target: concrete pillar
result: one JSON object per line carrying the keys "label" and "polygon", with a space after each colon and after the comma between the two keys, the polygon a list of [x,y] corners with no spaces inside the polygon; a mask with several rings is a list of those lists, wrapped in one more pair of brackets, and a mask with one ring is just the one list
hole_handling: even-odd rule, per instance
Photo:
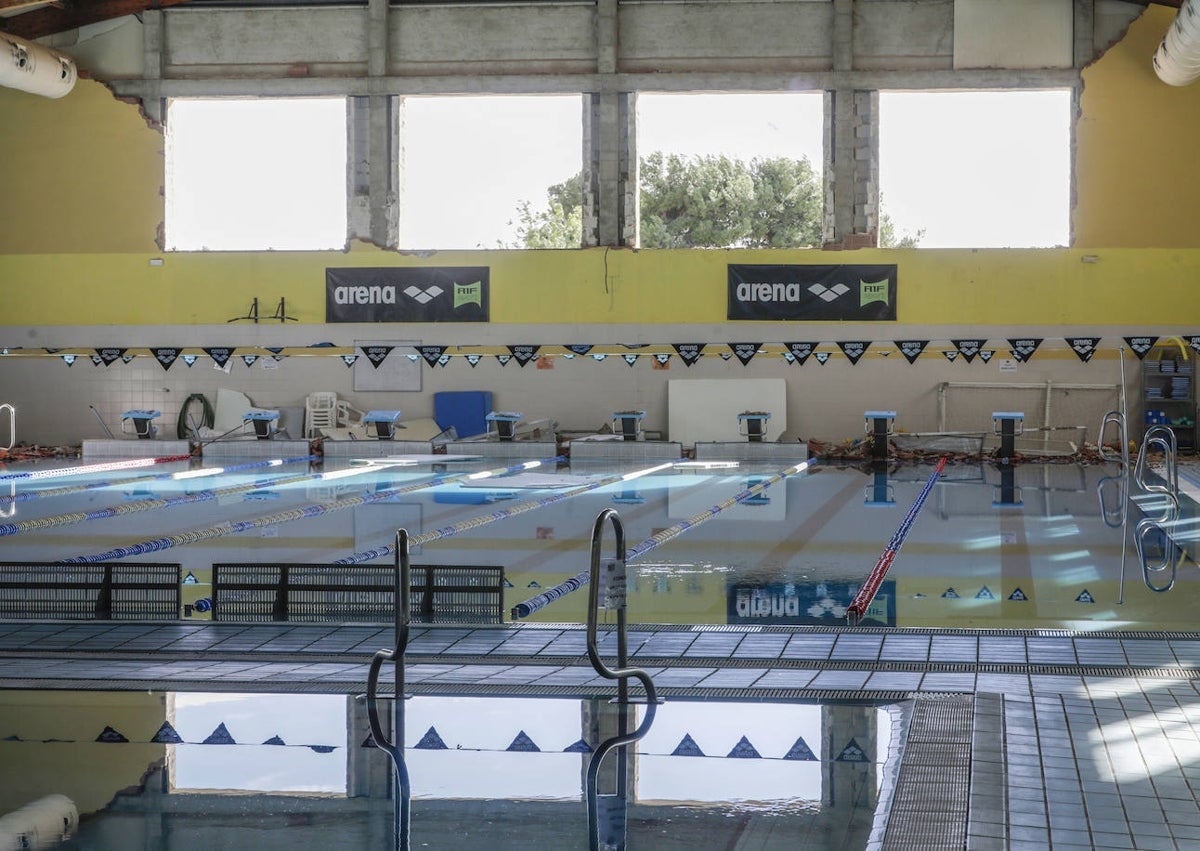
{"label": "concrete pillar", "polygon": [[163,53],[163,12],[159,9],[147,9],[142,12],[143,53],[143,75],[145,86],[142,96],[142,109],[148,119],[161,125],[165,118],[165,105],[160,93],[160,84],[164,62]]}
{"label": "concrete pillar", "polygon": [[840,88],[825,92],[824,130],[825,249],[875,247],[878,242],[879,202],[879,112],[877,91]]}
{"label": "concrete pillar", "polygon": [[870,832],[877,802],[878,772],[877,766],[885,755],[879,753],[878,728],[878,708],[867,705],[831,705],[821,707],[822,728],[821,763],[824,773],[822,787],[822,811],[815,826],[829,847],[864,847]]}
{"label": "concrete pillar", "polygon": [[[385,248],[398,247],[399,195],[399,175],[398,146],[399,130],[397,98],[390,95],[372,95],[348,98],[347,147],[348,238],[366,240]],[[382,78],[388,74],[388,0],[370,0],[366,12],[368,17],[367,70],[371,78]]]}
{"label": "concrete pillar", "polygon": [[584,95],[583,137],[583,247],[606,246],[620,247],[636,245],[638,234],[637,154],[635,124],[636,96],[632,93],[592,93]]}

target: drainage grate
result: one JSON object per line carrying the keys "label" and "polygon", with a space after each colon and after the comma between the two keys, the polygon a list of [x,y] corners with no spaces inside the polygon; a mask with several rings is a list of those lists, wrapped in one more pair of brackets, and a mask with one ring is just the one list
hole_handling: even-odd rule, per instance
{"label": "drainage grate", "polygon": [[960,851],[966,844],[970,775],[970,761],[973,715],[973,696],[955,695],[950,698],[914,701],[901,764],[882,845],[883,851],[900,851],[946,849]]}

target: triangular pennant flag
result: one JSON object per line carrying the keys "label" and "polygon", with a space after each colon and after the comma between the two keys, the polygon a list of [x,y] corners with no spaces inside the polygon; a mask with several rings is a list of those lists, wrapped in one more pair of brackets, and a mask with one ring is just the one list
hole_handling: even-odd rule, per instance
{"label": "triangular pennant flag", "polygon": [[259,358],[259,355],[248,354],[246,355],[242,355],[241,357],[245,365],[248,367],[252,366]]}
{"label": "triangular pennant flag", "polygon": [[987,586],[983,586],[979,592],[975,595],[975,599],[983,599],[992,600],[996,599],[993,594]]}
{"label": "triangular pennant flag", "polygon": [[262,743],[263,745],[278,746],[285,746],[286,744],[282,738],[277,735],[273,735],[272,737],[266,740]]}
{"label": "triangular pennant flag", "polygon": [[69,366],[72,366],[76,359],[76,355],[72,354],[68,354],[66,355],[62,355],[61,357],[64,363]]}
{"label": "triangular pennant flag", "polygon": [[853,366],[856,365],[866,352],[871,343],[868,341],[845,341],[836,343]]}
{"label": "triangular pennant flag", "polygon": [[210,745],[230,745],[237,743],[230,734],[222,721],[214,730],[201,744]]}
{"label": "triangular pennant flag", "polygon": [[130,354],[126,353],[121,356],[122,363],[129,364],[135,357],[135,355]]}
{"label": "triangular pennant flag", "polygon": [[593,346],[592,344],[568,344],[563,346],[567,350],[574,355],[587,355],[592,350]]}
{"label": "triangular pennant flag", "polygon": [[540,748],[535,744],[523,730],[520,730],[514,740],[506,749],[506,751],[527,752],[540,752]]}
{"label": "triangular pennant flag", "polygon": [[1088,363],[1095,354],[1101,338],[1097,337],[1077,337],[1073,338],[1065,338],[1066,341],[1082,362]]}
{"label": "triangular pennant flag", "polygon": [[100,355],[96,354],[91,354],[90,358],[94,366],[99,366],[103,364],[103,360]]}
{"label": "triangular pennant flag", "polygon": [[981,360],[985,363],[989,363],[996,351],[989,349],[981,349],[979,352],[979,356]]}
{"label": "triangular pennant flag", "polygon": [[283,350],[284,347],[275,346],[275,347],[270,346],[266,346],[265,349],[270,352],[275,356],[279,356]]}
{"label": "triangular pennant flag", "polygon": [[921,355],[928,344],[929,340],[902,340],[893,342],[910,364],[913,364]]}
{"label": "triangular pennant flag", "polygon": [[732,343],[728,344],[732,352],[744,366],[748,364],[753,357],[757,354],[761,343]]}
{"label": "triangular pennant flag", "polygon": [[956,350],[943,350],[942,353],[948,361],[953,362],[958,358],[959,352]]}
{"label": "triangular pennant flag", "polygon": [[1045,338],[1010,338],[1008,341],[1013,358],[1019,362],[1026,362],[1031,358]]}
{"label": "triangular pennant flag", "polygon": [[1144,359],[1146,355],[1153,347],[1159,338],[1158,337],[1143,336],[1139,337],[1124,337],[1125,342],[1129,345],[1130,349],[1136,354],[1139,360]]}
{"label": "triangular pennant flag", "polygon": [[181,743],[183,740],[169,722],[164,721],[158,730],[150,740],[152,743],[165,744],[169,743],[172,744]]}
{"label": "triangular pennant flag", "polygon": [[801,736],[796,741],[791,748],[782,759],[788,760],[811,761],[818,761],[818,758]]}
{"label": "triangular pennant flag", "polygon": [[446,351],[446,346],[423,345],[418,347],[418,351],[422,358],[427,362],[430,367],[436,366],[439,360]]}
{"label": "triangular pennant flag", "polygon": [[327,754],[333,752],[337,747],[330,745],[308,745],[309,749],[318,754]]}
{"label": "triangular pennant flag", "polygon": [[822,351],[814,351],[812,357],[821,365],[825,365],[828,361],[831,353]]}
{"label": "triangular pennant flag", "polygon": [[497,354],[495,357],[502,367],[507,365],[508,362],[512,359],[512,355],[508,354]]}
{"label": "triangular pennant flag", "polygon": [[663,352],[658,354],[654,355],[655,361],[659,364],[665,364],[669,362],[671,355]]}
{"label": "triangular pennant flag", "polygon": [[700,343],[687,343],[683,344],[672,344],[672,347],[688,368],[700,359],[704,345]]}
{"label": "triangular pennant flag", "polygon": [[694,756],[703,757],[705,755],[694,740],[688,733],[683,738],[673,751],[671,756]]}
{"label": "triangular pennant flag", "polygon": [[635,365],[637,361],[639,356],[636,354],[625,354],[622,356],[625,361],[631,367]]}
{"label": "triangular pennant flag", "polygon": [[728,758],[762,758],[759,753],[750,742],[746,736],[742,736],[731,751],[727,755]]}
{"label": "triangular pennant flag", "polygon": [[362,353],[376,369],[381,365],[395,347],[393,346],[375,345],[362,347],[361,348]]}
{"label": "triangular pennant flag", "polygon": [[105,726],[101,733],[97,737],[94,741],[102,743],[127,743],[129,740],[122,734],[110,726]]}
{"label": "triangular pennant flag", "polygon": [[109,366],[116,361],[122,358],[126,351],[124,348],[97,348],[96,353],[105,366]]}
{"label": "triangular pennant flag", "polygon": [[1011,601],[1027,601],[1029,599],[1022,589],[1018,587],[1006,598]]}
{"label": "triangular pennant flag", "polygon": [[582,739],[580,739],[563,749],[563,753],[592,753],[593,749]]}
{"label": "triangular pennant flag", "polygon": [[602,353],[596,354],[598,353],[594,353],[590,355],[595,361],[600,362],[604,361],[608,355]]}
{"label": "triangular pennant flag", "polygon": [[949,587],[946,591],[942,593],[941,597],[947,599],[958,599],[960,596],[953,587]]}
{"label": "triangular pennant flag", "polygon": [[516,586],[512,583],[509,579],[505,577],[502,582],[502,586],[506,588],[512,588]]}
{"label": "triangular pennant flag", "polygon": [[531,360],[535,358],[541,346],[531,345],[508,345],[507,347],[512,355],[517,361],[519,366],[523,367]]}
{"label": "triangular pennant flag", "polygon": [[189,368],[193,366],[196,362],[198,360],[198,356],[193,354],[184,354],[180,357]]}
{"label": "triangular pennant flag", "polygon": [[1198,353],[1200,353],[1200,334],[1186,337],[1189,346]]}
{"label": "triangular pennant flag", "polygon": [[987,340],[977,339],[963,339],[959,340],[951,340],[951,342],[967,362],[971,363],[985,344]]}
{"label": "triangular pennant flag", "polygon": [[448,748],[435,727],[431,726],[420,740],[413,747],[417,749],[444,750]]}
{"label": "triangular pennant flag", "polygon": [[351,367],[358,360],[358,355],[354,354],[343,354],[341,358],[347,367]]}
{"label": "triangular pennant flag", "polygon": [[797,360],[795,356],[789,351],[784,351],[782,354],[783,359],[790,364],[794,364]]}
{"label": "triangular pennant flag", "polygon": [[442,356],[438,358],[437,364],[441,367],[445,367],[449,363],[451,356],[447,354],[443,354]]}
{"label": "triangular pennant flag", "polygon": [[150,351],[157,361],[162,367],[164,371],[169,370],[170,367],[180,355],[180,348],[158,347],[156,348],[151,348]]}
{"label": "triangular pennant flag", "polygon": [[856,740],[852,738],[835,759],[835,761],[846,762],[864,762],[868,761],[865,753]]}
{"label": "triangular pennant flag", "polygon": [[637,349],[646,348],[649,344],[645,343],[631,344],[625,343],[627,344],[621,344],[624,348],[629,349]]}
{"label": "triangular pennant flag", "polygon": [[377,745],[372,734],[369,731],[367,735],[359,747],[365,748],[369,747],[373,748],[378,746]]}
{"label": "triangular pennant flag", "polygon": [[476,367],[481,360],[483,356],[476,354],[469,354],[465,356],[468,363],[472,368]]}
{"label": "triangular pennant flag", "polygon": [[233,355],[234,349],[230,347],[206,347],[202,350],[220,367],[224,367],[227,362]]}
{"label": "triangular pennant flag", "polygon": [[406,357],[413,363],[417,363],[421,358],[418,353],[414,352],[415,353],[406,354]]}
{"label": "triangular pennant flag", "polygon": [[193,572],[189,571],[183,579],[181,584],[187,585],[190,584],[197,584],[198,582]]}
{"label": "triangular pennant flag", "polygon": [[533,580],[528,583],[526,587],[532,589],[539,589],[543,587],[537,580]]}
{"label": "triangular pennant flag", "polygon": [[61,348],[53,348],[47,347],[43,350],[48,354],[55,354],[59,352]]}
{"label": "triangular pennant flag", "polygon": [[1095,599],[1086,588],[1075,598],[1075,602],[1093,604],[1095,603]]}

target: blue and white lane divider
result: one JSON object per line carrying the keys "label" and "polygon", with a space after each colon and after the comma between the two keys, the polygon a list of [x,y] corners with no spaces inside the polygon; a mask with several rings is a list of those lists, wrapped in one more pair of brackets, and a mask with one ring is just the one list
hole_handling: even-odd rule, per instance
{"label": "blue and white lane divider", "polygon": [[227,467],[197,468],[193,470],[135,476],[128,478],[78,485],[71,485],[34,491],[25,491],[12,495],[0,494],[0,503],[60,496],[92,490],[156,481],[194,479],[239,472],[264,467],[276,467],[294,463],[319,461],[321,456],[309,455],[289,458],[254,461]]}
{"label": "blue and white lane divider", "polygon": [[[745,501],[786,477],[802,472],[814,464],[816,460],[807,460],[772,475],[726,500],[659,532],[631,548],[627,549],[623,557],[627,563],[716,515],[735,504]],[[564,596],[586,585],[590,580],[590,570],[584,571],[533,597],[514,606],[510,614],[514,620],[524,618]]]}
{"label": "blue and white lane divider", "polygon": [[[556,464],[565,459],[560,456],[549,459],[531,461],[483,472],[463,473],[437,477],[400,488],[351,497],[240,521],[233,521],[115,548],[99,553],[63,559],[58,563],[92,563],[150,553],[286,522],[318,516],[347,508],[383,501],[405,494],[468,478],[476,479],[521,472],[546,464]],[[351,468],[363,473],[367,468]],[[333,474],[349,474],[348,470]]]}
{"label": "blue and white lane divider", "polygon": [[[490,513],[473,517],[455,524],[408,538],[410,547],[416,547],[442,539],[576,496],[580,494],[623,481],[628,481],[675,467],[677,462],[669,462],[625,474],[617,474],[600,478],[592,482],[536,500],[532,500]],[[333,564],[355,564],[395,554],[394,544],[353,554],[333,562]]]}
{"label": "blue and white lane divider", "polygon": [[125,461],[118,461],[68,468],[60,468],[19,473],[0,474],[0,481],[58,478],[76,475],[80,475],[126,469],[135,469],[165,463],[190,460],[192,455],[174,455],[155,458],[132,459]]}

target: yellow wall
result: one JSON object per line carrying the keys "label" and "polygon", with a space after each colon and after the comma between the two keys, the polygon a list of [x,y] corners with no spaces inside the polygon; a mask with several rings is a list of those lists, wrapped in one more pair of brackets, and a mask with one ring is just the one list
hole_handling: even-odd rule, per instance
{"label": "yellow wall", "polygon": [[1200,135],[1200,82],[1182,88],[1165,85],[1154,73],[1151,59],[1178,10],[1163,5],[1150,5],[1119,43],[1083,72],[1083,87],[1075,157],[1077,201],[1073,219],[1075,245],[1097,247],[1200,246],[1200,171],[1196,145]]}

